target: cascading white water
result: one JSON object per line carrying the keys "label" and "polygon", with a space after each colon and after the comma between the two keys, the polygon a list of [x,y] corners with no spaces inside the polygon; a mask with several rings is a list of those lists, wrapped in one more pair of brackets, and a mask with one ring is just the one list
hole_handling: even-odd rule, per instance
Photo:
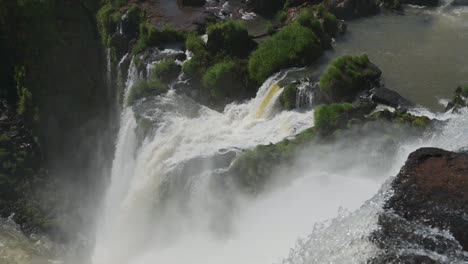
{"label": "cascading white water", "polygon": [[[274,143],[293,135],[313,125],[313,111],[277,111],[276,104],[282,89],[277,82],[285,77],[285,73],[279,73],[267,80],[260,88],[256,98],[243,104],[229,104],[223,113],[216,112],[172,91],[164,95],[139,101],[133,107],[126,107],[123,111],[110,185],[103,208],[92,260],[92,264],[203,263],[280,263],[297,239],[308,235],[316,223],[323,223],[306,239],[282,263],[322,263],[330,259],[338,263],[360,263],[378,250],[365,238],[376,226],[376,217],[388,189],[383,188],[377,197],[352,214],[342,214],[334,221],[322,222],[335,217],[339,208],[354,210],[375,194],[387,177],[396,174],[409,153],[419,147],[429,145],[455,149],[463,146],[460,136],[465,137],[460,122],[466,126],[465,115],[458,115],[446,125],[449,131],[428,139],[401,143],[399,150],[392,154],[384,152],[380,133],[369,133],[365,139],[356,140],[352,148],[340,141],[325,147],[314,147],[313,153],[299,153],[293,170],[278,171],[273,178],[289,177],[295,180],[262,195],[253,200],[238,193],[213,187],[213,173],[217,167],[209,158],[224,151],[252,148],[260,144]],[[136,114],[154,122],[155,131],[139,143],[136,133],[138,125]],[[201,164],[202,168],[184,178],[176,173],[184,164],[200,157],[208,160]],[[132,61],[127,82],[126,97],[139,76]]]}

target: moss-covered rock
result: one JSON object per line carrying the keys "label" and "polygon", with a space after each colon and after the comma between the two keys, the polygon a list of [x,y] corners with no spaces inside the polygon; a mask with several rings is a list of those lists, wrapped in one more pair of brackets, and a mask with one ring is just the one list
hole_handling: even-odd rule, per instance
{"label": "moss-covered rock", "polygon": [[165,44],[173,42],[181,42],[185,40],[185,33],[177,30],[172,27],[168,25],[161,29],[158,29],[150,24],[148,21],[146,21],[140,24],[139,37],[136,43],[133,48],[133,53],[139,53],[143,51],[149,47],[160,47]]}
{"label": "moss-covered rock", "polygon": [[155,96],[159,95],[168,91],[168,86],[163,83],[160,79],[156,78],[152,78],[149,80],[142,80],[134,84],[127,99],[127,105],[131,105],[141,98],[151,96]]}
{"label": "moss-covered rock", "polygon": [[245,26],[240,22],[232,20],[228,20],[226,21],[210,25],[207,30],[208,40],[206,45],[207,49],[211,54],[216,55],[221,53],[223,55],[238,57],[242,58],[247,56],[252,50],[255,46],[255,42],[249,37],[248,32]]}
{"label": "moss-covered rock", "polygon": [[353,108],[352,104],[348,103],[343,103],[339,104],[337,103],[327,105],[322,105],[316,108],[314,113],[315,127],[317,130],[322,131],[328,133],[340,127],[342,127],[342,123],[346,124],[350,117]]}
{"label": "moss-covered rock", "polygon": [[468,105],[468,86],[460,86],[455,89],[454,94],[451,100],[447,105],[445,111],[450,111],[455,112],[459,110],[461,108],[467,107]]}
{"label": "moss-covered rock", "polygon": [[285,68],[297,66],[304,66],[310,64],[322,55],[323,51],[319,40],[312,30],[297,23],[294,23],[287,26],[267,40],[261,44],[257,50],[253,52],[249,60],[249,76],[258,83],[261,83],[274,73]]}
{"label": "moss-covered rock", "polygon": [[168,84],[179,76],[181,70],[181,66],[177,64],[174,60],[165,59],[156,64],[152,71],[153,76],[158,79],[162,81],[163,83]]}
{"label": "moss-covered rock", "polygon": [[208,68],[203,77],[203,84],[205,88],[209,90],[210,94],[215,98],[236,98],[245,93],[248,88],[248,81],[247,65],[246,61],[226,59]]}
{"label": "moss-covered rock", "polygon": [[283,109],[290,110],[294,109],[296,106],[296,101],[298,90],[297,85],[293,83],[284,87],[282,94],[281,94],[279,99],[280,103],[283,108]]}
{"label": "moss-covered rock", "polygon": [[260,145],[253,149],[245,152],[233,163],[228,173],[239,186],[244,191],[251,194],[255,194],[261,191],[274,173],[278,164],[285,166],[291,165],[295,154],[302,149],[315,140],[317,136],[314,129],[308,129],[291,139],[286,139],[276,144]]}
{"label": "moss-covered rock", "polygon": [[375,65],[371,63],[366,55],[358,56],[353,56],[348,55],[337,58],[333,62],[332,61],[320,79],[320,89],[326,96],[330,102],[352,101],[358,93],[372,88],[379,85],[381,72]]}

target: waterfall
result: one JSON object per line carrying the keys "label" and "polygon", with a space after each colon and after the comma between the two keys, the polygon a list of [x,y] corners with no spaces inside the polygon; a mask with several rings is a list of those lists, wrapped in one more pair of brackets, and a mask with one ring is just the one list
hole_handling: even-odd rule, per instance
{"label": "waterfall", "polygon": [[[111,182],[102,210],[103,214],[97,238],[93,259],[94,263],[131,263],[130,259],[137,257],[142,245],[149,243],[158,244],[164,239],[164,235],[177,237],[170,228],[177,229],[171,221],[171,215],[180,213],[165,209],[167,186],[176,180],[177,176],[171,176],[180,165],[199,157],[207,157],[219,154],[220,150],[235,150],[252,148],[259,144],[274,143],[293,135],[313,125],[313,111],[303,112],[290,112],[274,113],[272,109],[280,92],[278,83],[287,73],[273,75],[260,88],[256,97],[250,101],[243,104],[231,104],[226,107],[224,112],[220,113],[198,104],[190,99],[171,90],[165,95],[150,99],[139,105],[125,107],[121,117],[121,126],[118,137],[117,148],[113,164]],[[199,193],[208,190],[211,173],[205,173],[216,169],[216,164],[204,165],[207,169],[198,175],[191,175],[191,186],[187,190],[191,200],[188,211],[192,214],[200,215],[200,211],[212,201]],[[134,109],[140,115],[152,121],[156,131],[153,136],[149,137],[138,147],[135,131],[137,124]],[[139,76],[132,61],[129,71],[125,98]],[[188,225],[196,223],[204,226],[205,216],[201,216],[184,223]]]}

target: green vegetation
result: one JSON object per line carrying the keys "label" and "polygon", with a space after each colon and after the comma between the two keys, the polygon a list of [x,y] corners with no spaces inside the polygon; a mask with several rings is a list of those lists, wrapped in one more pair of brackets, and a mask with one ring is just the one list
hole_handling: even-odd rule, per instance
{"label": "green vegetation", "polygon": [[241,58],[247,56],[250,52],[255,46],[255,43],[251,39],[248,34],[246,27],[240,22],[232,20],[227,20],[227,21],[214,24],[210,25],[207,30],[208,40],[206,47],[211,54],[216,55],[222,53],[223,56],[232,56]]}
{"label": "green vegetation", "polygon": [[111,37],[115,32],[118,24],[121,20],[122,15],[117,7],[113,3],[109,2],[100,9],[97,14],[97,21],[98,27],[104,46],[109,47],[110,45],[109,41]]}
{"label": "green vegetation", "polygon": [[159,47],[166,43],[179,41],[183,41],[185,38],[185,33],[178,31],[169,25],[160,30],[150,25],[148,21],[146,21],[142,23],[141,22],[140,27],[139,38],[133,49],[133,53],[139,53],[143,51],[149,47]]}
{"label": "green vegetation", "polygon": [[378,82],[381,74],[380,70],[372,64],[370,62],[367,56],[368,55],[356,56],[345,55],[336,59],[330,64],[320,80],[320,87],[323,92],[328,95],[329,99],[333,102],[345,101],[352,100],[358,92],[372,88],[371,86],[377,82]]}
{"label": "green vegetation", "polygon": [[388,121],[394,124],[399,125],[407,125],[416,128],[423,129],[428,127],[431,123],[431,119],[425,116],[415,116],[405,112],[399,112],[397,111],[393,112],[387,110],[379,111],[367,117],[367,120],[372,121]]}
{"label": "green vegetation", "polygon": [[163,83],[167,84],[169,83],[176,78],[177,78],[180,73],[181,68],[180,66],[176,64],[174,60],[165,59],[161,61],[154,67],[154,68],[152,72],[153,76],[156,78],[160,79]]}
{"label": "green vegetation", "polygon": [[311,63],[319,57],[323,52],[319,41],[313,31],[296,23],[284,27],[280,32],[278,32],[269,39],[261,44],[257,50],[252,53],[249,62],[249,71],[250,77],[258,83],[261,83],[265,80],[272,74],[284,68],[296,66],[304,66]]}
{"label": "green vegetation", "polygon": [[297,88],[296,84],[288,84],[284,89],[279,99],[280,99],[280,102],[283,108],[287,110],[291,110],[295,108],[296,106]]}
{"label": "green vegetation", "polygon": [[251,150],[244,152],[234,163],[228,173],[241,188],[244,191],[251,194],[259,193],[265,187],[267,182],[277,169],[278,164],[285,166],[291,165],[295,154],[297,153],[306,146],[314,141],[317,137],[315,130],[312,128],[304,131],[292,139],[286,139],[276,144],[260,145]]}
{"label": "green vegetation", "polygon": [[211,93],[216,97],[223,97],[228,91],[226,88],[236,82],[236,62],[230,59],[227,59],[214,65],[207,70],[203,78],[203,85],[210,90]]}
{"label": "green vegetation", "polygon": [[316,108],[314,113],[315,125],[316,129],[321,131],[328,132],[337,129],[343,121],[349,119],[349,113],[353,110],[353,106],[348,103],[338,104],[334,103],[329,105],[322,105]]}
{"label": "green vegetation", "polygon": [[168,87],[157,78],[152,78],[149,80],[143,80],[136,83],[132,88],[127,100],[128,100],[126,104],[131,105],[136,101],[144,97],[153,96],[159,95],[168,91]]}
{"label": "green vegetation", "polygon": [[174,60],[165,59],[156,64],[152,71],[152,73],[148,80],[142,80],[134,84],[127,99],[127,105],[132,105],[138,100],[142,98],[152,96],[156,96],[164,93],[168,91],[170,82],[177,78],[180,73],[181,67],[176,64]]}
{"label": "green vegetation", "polygon": [[284,10],[282,10],[278,12],[276,16],[276,21],[281,24],[285,23],[288,17],[288,13]]}
{"label": "green vegetation", "polygon": [[247,77],[248,75],[246,69],[247,68],[245,60],[235,60],[228,58],[226,58],[207,69],[207,70],[203,77],[202,81],[204,88],[208,90],[213,98],[217,99],[224,98],[235,98],[243,95],[248,92],[249,86]]}

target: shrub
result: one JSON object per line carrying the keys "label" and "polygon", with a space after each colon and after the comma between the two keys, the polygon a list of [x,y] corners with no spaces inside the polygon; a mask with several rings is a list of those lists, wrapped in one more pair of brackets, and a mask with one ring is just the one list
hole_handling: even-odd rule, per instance
{"label": "shrub", "polygon": [[243,84],[247,74],[244,69],[242,61],[237,61],[230,59],[224,59],[224,60],[210,67],[206,72],[203,77],[203,86],[209,90],[213,97],[218,98],[240,95],[243,91],[245,87]]}
{"label": "shrub", "polygon": [[187,36],[185,44],[185,48],[190,51],[196,54],[206,53],[206,47],[204,42],[201,38],[201,37],[194,33],[192,33]]}
{"label": "shrub", "polygon": [[280,98],[280,102],[284,109],[289,110],[291,110],[295,108],[296,106],[297,88],[295,84],[290,84],[286,86],[283,91]]}
{"label": "shrub", "polygon": [[232,20],[227,20],[227,21],[214,24],[210,25],[207,30],[208,37],[207,46],[208,51],[213,54],[217,54],[222,53],[226,55],[238,57],[243,57],[247,56],[254,47],[254,43],[249,36],[246,27],[242,23]]}
{"label": "shrub", "polygon": [[194,55],[190,60],[186,61],[183,65],[182,70],[184,74],[191,78],[198,77],[202,76],[205,73],[207,65],[207,62],[205,57],[198,55]]}
{"label": "shrub", "polygon": [[111,3],[107,3],[98,11],[97,16],[97,21],[98,29],[100,33],[102,40],[104,46],[109,46],[109,39],[111,35],[115,32],[118,23],[120,22],[121,18],[120,12]]}
{"label": "shrub", "polygon": [[278,32],[269,39],[261,44],[257,50],[251,55],[248,66],[250,77],[259,83],[261,83],[265,80],[272,74],[284,68],[296,66],[304,66],[311,63],[319,57],[323,53],[320,43],[315,34],[311,30],[296,23],[284,27],[280,32]]}
{"label": "shrub", "polygon": [[158,78],[152,78],[149,80],[144,80],[140,81],[133,85],[133,86],[128,97],[127,105],[131,105],[136,101],[144,97],[151,96],[156,96],[165,92],[168,90],[167,85],[163,84]]}
{"label": "shrub", "polygon": [[329,132],[339,127],[342,120],[347,119],[344,115],[352,110],[353,108],[352,104],[346,103],[339,104],[337,103],[326,105],[322,105],[316,108],[314,113],[315,123],[315,128],[323,132]]}
{"label": "shrub", "polygon": [[329,36],[334,37],[338,34],[339,30],[339,25],[338,20],[335,15],[332,14],[328,12],[326,12],[325,14],[324,12],[322,26],[324,32],[329,35]]}
{"label": "shrub", "polygon": [[159,79],[160,80],[164,83],[168,83],[178,77],[178,76],[180,72],[180,66],[176,64],[174,60],[165,59],[161,61],[154,67],[154,68],[152,72],[154,77]]}
{"label": "shrub", "polygon": [[152,26],[147,21],[140,24],[140,29],[139,38],[133,49],[133,53],[138,53],[143,51],[149,47],[159,47],[166,43],[174,42],[179,41],[183,41],[185,37],[184,33],[177,30],[170,26],[166,26],[161,31]]}
{"label": "shrub", "polygon": [[277,13],[276,18],[277,22],[281,23],[285,23],[288,17],[288,13],[284,10],[282,10]]}
{"label": "shrub", "polygon": [[357,92],[372,88],[371,86],[379,80],[381,72],[375,65],[371,64],[367,56],[368,55],[356,56],[345,55],[332,61],[320,79],[320,87],[323,92],[328,95],[332,101],[346,101],[355,97]]}

